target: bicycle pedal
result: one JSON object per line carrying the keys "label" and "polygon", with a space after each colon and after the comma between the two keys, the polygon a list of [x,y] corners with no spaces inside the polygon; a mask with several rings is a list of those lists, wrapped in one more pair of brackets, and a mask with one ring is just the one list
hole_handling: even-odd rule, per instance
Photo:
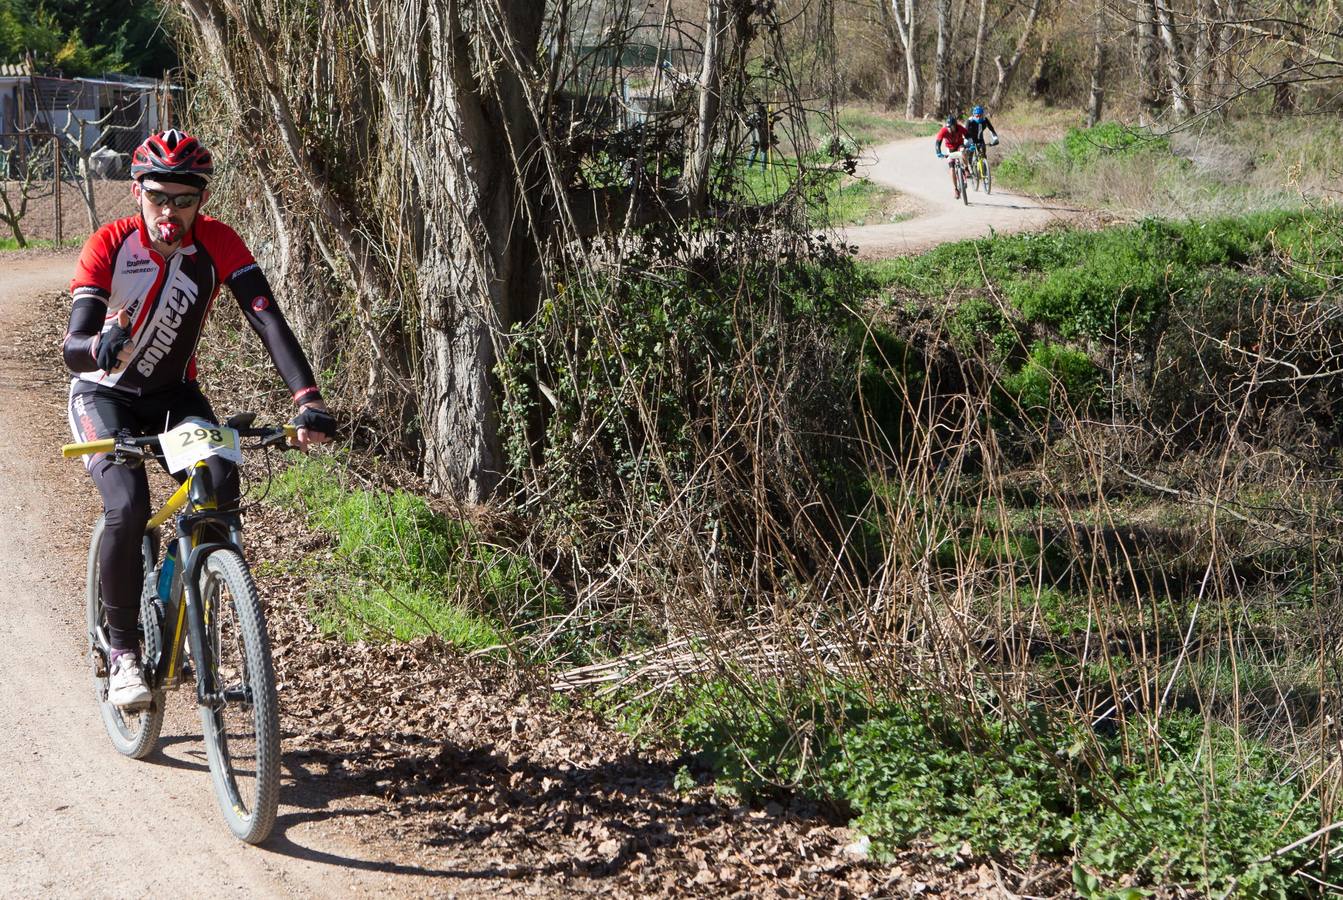
{"label": "bicycle pedal", "polygon": [[96,678],[107,678],[109,675],[107,660],[103,654],[96,650],[89,650],[90,661]]}

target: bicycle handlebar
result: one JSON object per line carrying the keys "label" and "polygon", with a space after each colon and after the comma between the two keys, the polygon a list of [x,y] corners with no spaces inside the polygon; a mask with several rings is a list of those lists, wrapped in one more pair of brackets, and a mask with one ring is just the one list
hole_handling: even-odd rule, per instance
{"label": "bicycle handlebar", "polygon": [[[136,452],[141,456],[145,455],[144,450],[159,448],[159,435],[123,438],[108,438],[95,441],[74,443],[63,445],[61,451],[63,457],[70,458],[101,453],[108,453],[120,450]],[[288,439],[296,437],[298,429],[294,425],[286,424],[280,427],[271,427],[239,428],[235,429],[240,437],[255,438],[262,438],[264,444],[281,437]]]}

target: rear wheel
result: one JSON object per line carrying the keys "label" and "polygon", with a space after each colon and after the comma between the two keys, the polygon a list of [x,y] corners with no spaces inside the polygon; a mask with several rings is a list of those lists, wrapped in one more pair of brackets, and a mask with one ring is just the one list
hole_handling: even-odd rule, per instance
{"label": "rear wheel", "polygon": [[[113,744],[119,753],[138,760],[146,756],[156,747],[164,716],[164,691],[154,689],[150,708],[139,711],[127,711],[107,702],[108,681],[107,672],[110,648],[107,620],[101,592],[99,555],[105,526],[104,516],[100,516],[93,529],[87,565],[86,622],[90,647],[90,661],[94,668],[93,684],[104,725]],[[156,607],[151,603],[141,609],[141,627],[147,646],[153,646],[160,642],[161,628]],[[152,571],[156,561],[157,549],[156,535],[147,534],[141,544],[145,571]],[[141,657],[148,676],[153,661],[146,655]]]}
{"label": "rear wheel", "polygon": [[979,191],[981,187],[978,160],[981,158],[977,152],[971,159],[970,167],[970,177],[973,182],[975,190]]}
{"label": "rear wheel", "polygon": [[269,642],[258,592],[244,559],[234,550],[217,550],[209,555],[200,573],[200,591],[207,646],[217,700],[200,711],[210,770],[219,805],[230,830],[241,840],[258,844],[270,834],[278,804],[280,761],[278,706]]}

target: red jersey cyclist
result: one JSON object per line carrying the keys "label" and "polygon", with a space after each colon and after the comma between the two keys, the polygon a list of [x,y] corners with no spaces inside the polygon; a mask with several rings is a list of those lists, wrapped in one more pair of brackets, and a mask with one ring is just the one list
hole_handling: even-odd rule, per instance
{"label": "red jersey cyclist", "polygon": [[[241,238],[230,227],[200,212],[210,195],[208,185],[214,170],[211,154],[196,138],[175,129],[149,136],[133,153],[131,167],[136,214],[101,226],[84,245],[71,286],[73,305],[62,351],[72,375],[68,418],[76,441],[102,440],[124,431],[136,435],[161,433],[191,417],[218,422],[197,381],[197,346],[209,311],[222,286],[228,286],[251,327],[257,332],[300,410],[295,419],[298,446],[328,441],[336,424],[324,404],[309,363],[277,305],[270,285]],[[142,579],[140,548],[151,505],[144,468],[111,463],[103,453],[86,458],[85,466],[102,497],[106,525],[100,551],[100,581],[111,643],[108,702],[129,709],[151,701],[139,660],[138,622]],[[222,508],[237,505],[239,475],[234,465],[214,457],[208,461]]]}
{"label": "red jersey cyclist", "polygon": [[[944,141],[948,152],[954,152],[962,150],[968,138],[967,130],[958,121],[956,115],[948,115],[944,125],[935,136],[935,151],[938,158],[946,158],[947,154],[942,151]],[[956,199],[960,199],[960,191],[955,174],[953,161],[949,166],[953,188]]]}

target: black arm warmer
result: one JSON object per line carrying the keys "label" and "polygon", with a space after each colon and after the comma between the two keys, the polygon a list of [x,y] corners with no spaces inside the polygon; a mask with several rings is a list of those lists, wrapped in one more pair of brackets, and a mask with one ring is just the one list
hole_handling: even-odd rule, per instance
{"label": "black arm warmer", "polygon": [[92,351],[94,340],[101,331],[107,311],[106,301],[83,295],[73,301],[70,320],[63,344],[63,358],[69,369],[76,373],[96,370],[98,365]]}
{"label": "black arm warmer", "polygon": [[[252,266],[234,276],[228,283],[246,319],[261,339],[281,376],[293,395],[316,387],[316,380],[306,357],[275,301],[271,287],[259,267]],[[312,399],[316,394],[309,394],[307,399]]]}

